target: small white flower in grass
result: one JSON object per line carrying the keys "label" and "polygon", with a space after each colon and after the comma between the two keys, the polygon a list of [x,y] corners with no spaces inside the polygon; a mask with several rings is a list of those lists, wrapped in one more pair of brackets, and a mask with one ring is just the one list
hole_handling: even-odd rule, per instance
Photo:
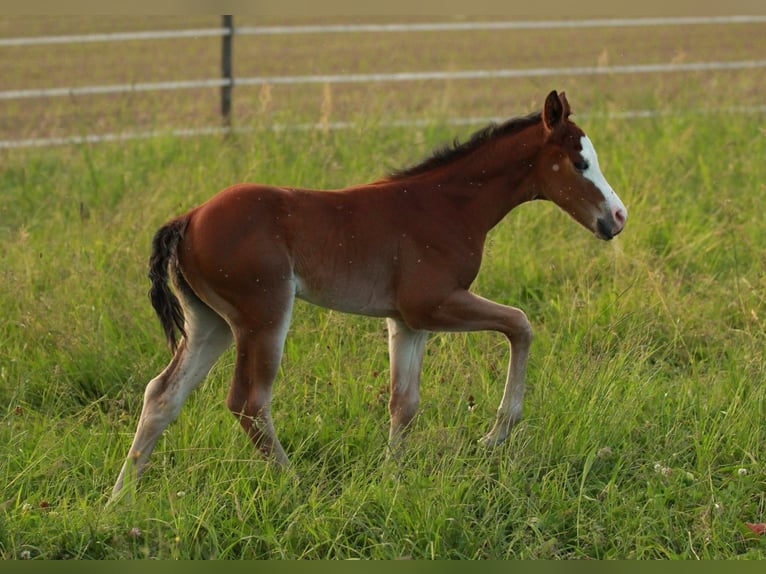
{"label": "small white flower in grass", "polygon": [[19,555],[20,559],[25,560],[30,560],[31,558],[31,552],[28,550],[22,550]]}
{"label": "small white flower in grass", "polygon": [[611,457],[613,453],[612,449],[608,446],[603,446],[605,447],[600,448],[597,453],[597,457],[602,459]]}
{"label": "small white flower in grass", "polygon": [[132,527],[129,531],[129,536],[136,538],[140,537],[142,533],[140,529],[137,527]]}
{"label": "small white flower in grass", "polygon": [[738,476],[745,476],[748,474],[748,470],[745,468],[739,468],[737,472]]}
{"label": "small white flower in grass", "polygon": [[185,495],[186,497],[186,491],[181,490],[176,493],[178,498],[183,498]]}
{"label": "small white flower in grass", "polygon": [[657,462],[654,466],[654,470],[655,472],[664,476],[668,476],[672,473],[672,469]]}

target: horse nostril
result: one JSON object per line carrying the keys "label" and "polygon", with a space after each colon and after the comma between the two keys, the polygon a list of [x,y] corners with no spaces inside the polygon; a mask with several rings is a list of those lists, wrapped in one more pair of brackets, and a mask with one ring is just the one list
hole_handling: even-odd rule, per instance
{"label": "horse nostril", "polygon": [[624,209],[618,208],[613,215],[615,221],[618,225],[620,229],[623,227],[626,221],[627,215]]}

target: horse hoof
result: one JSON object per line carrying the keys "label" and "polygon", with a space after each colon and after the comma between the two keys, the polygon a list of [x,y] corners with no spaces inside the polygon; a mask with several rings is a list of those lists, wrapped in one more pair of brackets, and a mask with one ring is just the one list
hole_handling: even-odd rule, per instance
{"label": "horse hoof", "polygon": [[480,445],[485,448],[492,448],[503,442],[504,439],[499,438],[493,435],[488,434],[478,440]]}

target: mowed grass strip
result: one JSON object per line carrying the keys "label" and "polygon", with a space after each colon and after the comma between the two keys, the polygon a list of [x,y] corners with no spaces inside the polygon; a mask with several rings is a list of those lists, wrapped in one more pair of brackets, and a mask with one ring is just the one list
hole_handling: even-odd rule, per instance
{"label": "mowed grass strip", "polygon": [[0,170],[0,235],[4,248],[0,254],[0,405],[0,556],[15,558],[764,558],[764,539],[750,534],[745,522],[765,522],[764,408],[764,226],[752,215],[765,212],[764,136],[756,116],[682,114],[660,119],[617,121],[598,116],[581,123],[596,145],[605,174],[631,211],[625,232],[609,244],[598,241],[550,203],[521,205],[491,233],[476,292],[527,311],[535,331],[524,420],[502,447],[486,452],[475,443],[490,425],[500,397],[507,358],[507,343],[497,334],[436,334],[429,340],[423,373],[422,406],[402,465],[384,465],[388,364],[384,323],[297,304],[275,395],[276,428],[295,465],[291,472],[279,472],[258,458],[224,403],[233,357],[225,355],[161,440],[132,503],[103,508],[131,440],[146,384],[170,359],[147,298],[146,262],[152,233],[160,224],[237,180],[330,188],[374,179],[392,167],[410,164],[459,132],[464,140],[472,128],[387,129],[371,127],[345,131],[241,135],[233,138],[158,139],[120,144],[6,152]]}

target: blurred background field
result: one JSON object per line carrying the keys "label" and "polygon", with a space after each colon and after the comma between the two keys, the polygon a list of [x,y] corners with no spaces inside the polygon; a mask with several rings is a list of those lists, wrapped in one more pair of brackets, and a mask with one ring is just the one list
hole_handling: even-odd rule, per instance
{"label": "blurred background field", "polygon": [[[760,69],[606,75],[566,73],[567,68],[747,61],[758,60],[766,49],[763,19],[738,23],[624,25],[485,30],[341,32],[234,34],[233,67],[235,78],[281,78],[293,76],[513,69],[562,68],[557,76],[401,82],[358,82],[235,85],[232,115],[235,127],[264,127],[276,122],[290,124],[320,120],[343,122],[373,118],[404,120],[473,116],[505,117],[537,108],[540,94],[559,87],[575,95],[580,111],[713,108],[762,105]],[[221,37],[203,36],[184,38],[65,43],[50,45],[0,46],[0,91],[213,79],[221,77]],[[220,125],[218,88],[198,88],[177,90],[5,100],[0,115],[0,140],[211,126]],[[0,38],[13,38],[165,30],[210,30],[221,26],[221,17],[11,17],[0,20]],[[236,17],[234,27],[270,29],[282,27],[410,23],[482,23],[476,18],[385,19],[379,18],[299,18]]]}

